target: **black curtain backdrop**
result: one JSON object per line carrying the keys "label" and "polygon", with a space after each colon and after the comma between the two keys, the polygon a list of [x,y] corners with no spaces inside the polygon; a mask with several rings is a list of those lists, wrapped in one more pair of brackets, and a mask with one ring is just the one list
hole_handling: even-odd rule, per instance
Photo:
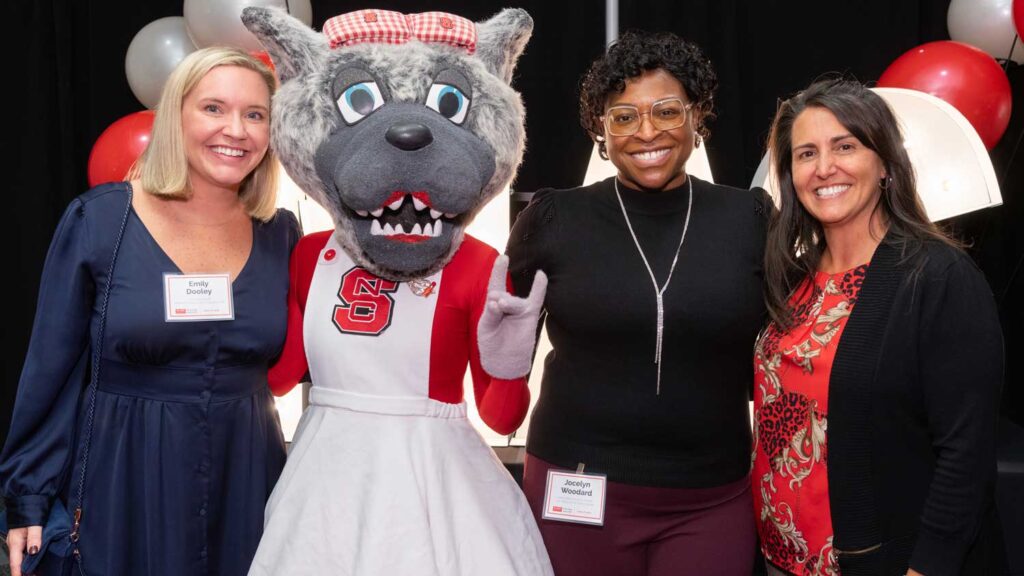
{"label": "black curtain backdrop", "polygon": [[[5,340],[5,383],[0,401],[0,438],[5,435],[34,312],[40,272],[52,231],[67,203],[86,188],[86,163],[93,142],[110,123],[143,107],[130,92],[124,72],[125,51],[137,31],[156,18],[182,15],[182,0],[13,0],[7,13],[3,56],[8,72],[5,83],[8,128],[0,136],[7,197],[14,202],[7,225],[14,230],[13,270],[7,272],[8,321]],[[948,1],[924,0],[832,2],[801,0],[746,2],[738,0],[636,0],[620,2],[620,29],[669,30],[701,45],[716,67],[721,83],[708,151],[716,181],[747,187],[760,159],[777,102],[825,72],[846,72],[865,82],[874,82],[889,63],[911,47],[930,41],[948,39],[945,22]],[[581,182],[591,148],[577,121],[577,84],[580,75],[604,47],[604,3],[599,0],[568,2],[526,0],[517,2],[396,0],[368,3],[333,0],[313,0],[315,29],[332,15],[371,6],[408,12],[445,9],[479,21],[508,4],[527,8],[536,21],[535,32],[516,72],[514,85],[522,92],[528,112],[528,151],[514,189],[527,192],[544,186],[569,187]],[[1020,273],[1024,236],[1016,224],[1024,221],[1024,160],[1018,150],[1024,126],[1024,66],[1008,71],[1014,91],[1014,115],[1009,129],[992,155],[1002,186],[1005,205],[955,219],[951,224],[985,272],[1000,304],[1008,356],[1004,409],[1019,423],[1024,423],[1024,376],[1017,360],[1024,351],[1024,274]]]}

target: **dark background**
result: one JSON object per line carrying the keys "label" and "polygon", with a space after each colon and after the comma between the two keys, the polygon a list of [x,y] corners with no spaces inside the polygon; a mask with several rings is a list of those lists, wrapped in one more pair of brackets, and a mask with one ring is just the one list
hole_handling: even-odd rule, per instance
{"label": "dark background", "polygon": [[[50,236],[67,202],[86,189],[86,162],[93,142],[112,121],[142,108],[129,90],[124,71],[125,52],[136,31],[159,17],[182,15],[182,0],[6,0],[4,44],[5,127],[0,138],[6,198],[11,201],[5,227],[13,232],[12,268],[6,272],[4,387],[0,396],[0,438],[6,435],[11,407],[34,312],[39,276]],[[946,39],[947,0],[873,0],[834,2],[815,0],[689,0],[625,0],[620,7],[620,29],[670,30],[701,45],[714,64],[721,82],[708,152],[717,182],[747,187],[762,155],[769,125],[778,101],[825,72],[844,72],[870,84],[898,55],[923,42]],[[514,189],[527,192],[543,186],[570,187],[581,182],[591,146],[577,122],[577,81],[589,62],[602,52],[604,43],[604,3],[599,0],[569,2],[528,0],[495,2],[442,0],[355,2],[313,0],[315,29],[335,14],[371,6],[409,12],[444,9],[480,21],[507,4],[525,7],[535,18],[535,32],[518,67],[513,85],[522,92],[528,112],[528,151]],[[1024,379],[1020,365],[1024,327],[1024,274],[1020,273],[1024,236],[1015,223],[1024,223],[1024,160],[1017,151],[1024,128],[1024,66],[1009,69],[1015,111],[1009,129],[992,153],[1005,205],[955,219],[951,225],[985,272],[1000,305],[1008,359],[1003,411],[1024,425]]]}

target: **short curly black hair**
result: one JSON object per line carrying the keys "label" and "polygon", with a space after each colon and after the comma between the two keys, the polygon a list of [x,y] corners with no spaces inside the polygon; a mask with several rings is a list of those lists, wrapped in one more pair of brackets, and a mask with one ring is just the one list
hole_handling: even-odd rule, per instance
{"label": "short curly black hair", "polygon": [[671,33],[650,33],[638,31],[627,31],[603,55],[595,61],[580,82],[580,107],[579,112],[581,124],[592,138],[602,143],[604,129],[600,118],[604,113],[604,105],[611,94],[622,92],[625,88],[626,80],[640,76],[646,71],[664,69],[681,83],[695,110],[699,111],[696,131],[704,140],[710,135],[704,122],[714,117],[713,106],[713,95],[718,86],[718,80],[710,61],[698,46]]}

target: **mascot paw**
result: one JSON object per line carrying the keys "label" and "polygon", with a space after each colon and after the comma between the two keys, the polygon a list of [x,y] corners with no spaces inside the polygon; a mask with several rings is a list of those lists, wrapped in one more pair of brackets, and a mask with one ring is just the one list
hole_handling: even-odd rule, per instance
{"label": "mascot paw", "polygon": [[505,289],[509,257],[502,255],[495,262],[490,278],[486,303],[478,327],[478,341],[482,364],[487,373],[493,377],[510,380],[525,376],[531,369],[539,318],[543,306],[547,283],[547,277],[543,271],[537,271],[528,297],[520,298],[508,293]]}

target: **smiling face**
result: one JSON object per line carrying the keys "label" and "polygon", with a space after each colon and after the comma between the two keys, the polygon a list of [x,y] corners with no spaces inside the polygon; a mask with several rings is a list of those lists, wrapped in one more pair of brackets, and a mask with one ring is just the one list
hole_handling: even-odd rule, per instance
{"label": "smiling face", "polygon": [[881,195],[880,180],[886,177],[885,168],[880,157],[849,132],[828,109],[818,107],[808,107],[795,119],[792,130],[792,178],[798,200],[808,213],[821,223],[827,235],[845,231],[869,233],[872,217]]}
{"label": "smiling face", "polygon": [[258,165],[266,153],[269,141],[270,92],[263,78],[255,71],[236,66],[218,66],[209,71],[183,99],[181,115],[182,119],[182,132],[192,188],[207,186],[237,191],[243,181]]}
{"label": "smiling face", "polygon": [[605,108],[626,105],[635,106],[641,115],[641,123],[637,132],[629,136],[607,136],[606,145],[608,158],[618,170],[618,176],[622,183],[633,189],[665,190],[679,186],[686,181],[685,165],[693,150],[695,138],[694,129],[697,112],[691,108],[683,125],[677,128],[663,131],[656,129],[650,120],[651,106],[657,102],[678,97],[686,106],[690,101],[681,83],[664,69],[649,70],[626,81],[625,89],[620,93],[614,93],[608,97]]}

